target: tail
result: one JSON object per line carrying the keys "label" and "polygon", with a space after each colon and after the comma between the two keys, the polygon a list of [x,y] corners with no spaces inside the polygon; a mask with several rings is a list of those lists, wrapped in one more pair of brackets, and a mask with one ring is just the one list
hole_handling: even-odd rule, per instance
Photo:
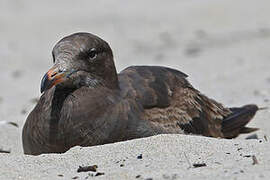
{"label": "tail", "polygon": [[226,138],[233,138],[238,136],[239,134],[244,133],[249,133],[258,130],[258,128],[253,128],[245,127],[247,123],[249,123],[252,118],[253,118],[257,111],[265,108],[258,108],[258,106],[253,104],[249,104],[251,105],[246,105],[242,107],[238,108],[230,108],[230,109],[232,112],[232,114],[231,114],[223,120],[222,125],[222,131],[225,139]]}

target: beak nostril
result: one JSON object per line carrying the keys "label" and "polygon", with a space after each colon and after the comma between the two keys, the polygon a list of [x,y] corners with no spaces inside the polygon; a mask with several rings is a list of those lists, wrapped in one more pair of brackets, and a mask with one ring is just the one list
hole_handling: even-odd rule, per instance
{"label": "beak nostril", "polygon": [[58,73],[55,72],[50,76],[53,77]]}

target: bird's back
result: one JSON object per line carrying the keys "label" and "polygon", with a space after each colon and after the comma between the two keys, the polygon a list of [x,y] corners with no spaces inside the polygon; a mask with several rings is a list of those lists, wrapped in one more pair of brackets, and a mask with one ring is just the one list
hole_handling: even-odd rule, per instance
{"label": "bird's back", "polygon": [[[214,100],[207,97],[191,86],[187,79],[187,75],[179,71],[165,67],[153,66],[132,66],[122,71],[119,75],[119,81],[122,94],[123,97],[129,99],[133,99],[142,105],[144,109],[142,117],[146,120],[150,122],[156,133],[172,133],[193,134],[197,134],[214,137],[226,137],[228,133],[225,136],[222,131],[223,121],[228,117],[234,114],[230,109],[225,107]],[[257,111],[248,112],[254,114],[249,118],[245,119],[240,128],[244,127]],[[237,129],[233,136],[234,137],[241,133],[239,129]],[[235,116],[234,120],[238,121],[241,117]]]}

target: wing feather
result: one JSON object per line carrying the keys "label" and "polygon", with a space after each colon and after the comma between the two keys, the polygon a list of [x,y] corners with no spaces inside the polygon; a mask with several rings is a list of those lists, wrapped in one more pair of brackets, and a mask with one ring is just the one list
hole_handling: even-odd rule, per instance
{"label": "wing feather", "polygon": [[120,87],[124,92],[121,94],[126,98],[135,98],[144,108],[144,112],[143,117],[152,123],[153,127],[164,133],[174,133],[197,134],[216,137],[223,137],[221,130],[221,125],[223,118],[227,116],[232,112],[227,108],[223,107],[223,105],[213,100],[208,98],[195,89],[191,85],[187,80],[187,75],[179,71],[168,68],[155,66],[135,66],[127,68],[119,74]]}

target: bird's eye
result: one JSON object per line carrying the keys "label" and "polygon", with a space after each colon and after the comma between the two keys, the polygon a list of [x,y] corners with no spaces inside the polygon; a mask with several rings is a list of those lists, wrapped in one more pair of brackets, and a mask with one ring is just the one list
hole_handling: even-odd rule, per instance
{"label": "bird's eye", "polygon": [[93,48],[89,51],[88,55],[90,59],[95,59],[97,56],[97,52],[95,48]]}

